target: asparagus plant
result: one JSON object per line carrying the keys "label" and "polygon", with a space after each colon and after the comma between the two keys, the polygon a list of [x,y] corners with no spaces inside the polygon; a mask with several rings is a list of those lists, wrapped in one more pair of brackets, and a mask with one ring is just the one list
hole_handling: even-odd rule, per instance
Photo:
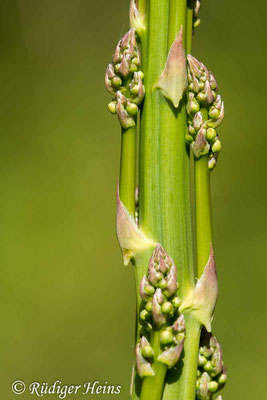
{"label": "asparagus plant", "polygon": [[[224,118],[224,107],[214,75],[199,61],[191,55],[192,34],[199,24],[200,0],[130,0],[130,29],[118,43],[111,64],[107,66],[105,82],[107,89],[113,97],[108,110],[117,115],[121,126],[121,156],[120,177],[117,189],[117,234],[125,265],[132,264],[135,272],[137,309],[135,358],[131,388],[132,400],[177,400],[211,399],[226,383],[226,372],[219,343],[211,332],[211,324],[218,294],[218,283],[213,248],[210,187],[210,174],[216,165],[221,144],[216,130]],[[192,214],[195,218],[196,234],[192,231]],[[197,257],[194,263],[193,241],[196,248]],[[195,192],[194,202],[191,198],[192,184]],[[191,177],[190,167],[194,169],[193,184]],[[139,143],[136,151],[137,138]]]}

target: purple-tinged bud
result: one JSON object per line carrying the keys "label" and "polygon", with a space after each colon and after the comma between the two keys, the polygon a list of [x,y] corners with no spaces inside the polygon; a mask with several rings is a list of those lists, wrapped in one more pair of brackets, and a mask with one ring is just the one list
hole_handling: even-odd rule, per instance
{"label": "purple-tinged bud", "polygon": [[199,13],[201,6],[201,2],[200,0],[196,0],[195,2],[194,11],[194,16],[195,16]]}
{"label": "purple-tinged bud", "polygon": [[150,376],[154,376],[155,374],[152,368],[150,363],[143,357],[142,352],[142,348],[140,343],[138,343],[136,347],[136,367],[138,375],[142,378],[145,377]]}
{"label": "purple-tinged bud", "polygon": [[164,351],[157,359],[159,361],[166,365],[167,365],[168,369],[173,368],[177,363],[179,359],[183,349],[184,343],[184,339],[175,346],[172,346]]}
{"label": "purple-tinged bud", "polygon": [[183,332],[185,332],[185,319],[183,314],[181,314],[174,323],[172,327],[173,332],[176,334]]}
{"label": "purple-tinged bud", "polygon": [[162,293],[161,289],[157,289],[154,295],[153,294],[152,305],[152,315],[153,321],[157,329],[161,328],[161,327],[167,323],[167,316],[162,312],[161,305],[162,305],[164,301],[164,297]]}
{"label": "purple-tinged bud", "polygon": [[166,278],[167,284],[166,289],[165,287],[164,292],[165,296],[169,298],[175,294],[178,288],[176,272],[176,267],[174,264],[170,269],[170,270]]}
{"label": "purple-tinged bud", "polygon": [[200,106],[198,102],[196,101],[195,96],[193,92],[189,92],[188,97],[187,108],[187,112],[190,117],[194,117],[195,114],[200,110]]}
{"label": "purple-tinged bud", "polygon": [[212,378],[213,377],[218,375],[223,369],[223,356],[221,347],[218,341],[216,339],[216,347],[211,359],[211,362],[213,369],[211,373]]}
{"label": "purple-tinged bud", "polygon": [[205,372],[200,376],[199,388],[197,391],[198,398],[203,399],[208,399],[210,398],[209,393],[209,384],[211,380],[211,379],[208,373],[206,372]]}
{"label": "purple-tinged bud", "polygon": [[210,76],[210,80],[209,80],[211,88],[211,89],[216,91],[218,88],[217,82],[213,74],[209,71]]}
{"label": "purple-tinged bud", "polygon": [[188,54],[187,57],[188,62],[190,70],[192,77],[194,77],[194,76],[199,79],[201,79],[200,78],[202,74],[202,69],[203,65],[194,57],[193,56]]}
{"label": "purple-tinged bud", "polygon": [[131,98],[132,102],[133,102],[138,105],[141,104],[144,98],[145,94],[145,89],[141,76],[138,72],[134,72],[132,83],[129,86],[130,91],[132,95]]}
{"label": "purple-tinged bud", "polygon": [[205,102],[208,106],[209,105],[214,101],[214,97],[209,81],[206,81],[205,84],[203,92],[205,96]]}
{"label": "purple-tinged bud", "polygon": [[129,55],[124,53],[118,71],[122,77],[127,78],[131,72],[130,69],[130,57]]}
{"label": "purple-tinged bud", "polygon": [[152,298],[152,294],[153,294],[155,290],[150,284],[145,274],[141,281],[140,286],[140,295],[143,301],[147,302],[151,300]]}
{"label": "purple-tinged bud", "polygon": [[119,91],[116,93],[116,97],[117,103],[116,112],[117,114],[122,127],[125,129],[135,126],[135,121],[133,117],[129,115],[125,108],[128,102],[127,98]]}
{"label": "purple-tinged bud", "polygon": [[199,131],[196,137],[194,142],[191,146],[194,154],[196,158],[199,158],[201,156],[209,153],[210,147],[209,143],[207,142],[205,134],[206,134],[206,129],[205,131],[204,125]]}
{"label": "purple-tinged bud", "polygon": [[193,120],[193,127],[197,132],[200,129],[204,121],[203,119],[203,115],[202,115],[201,111],[200,111],[196,113]]}
{"label": "purple-tinged bud", "polygon": [[[211,120],[211,119],[207,121],[207,124],[209,127],[216,128],[220,125],[221,125],[222,122],[224,118],[224,104],[222,101],[221,108],[218,118],[217,116],[217,119]],[[211,110],[210,111],[211,113]]]}
{"label": "purple-tinged bud", "polygon": [[105,79],[105,85],[107,90],[110,94],[115,95],[115,91],[112,85],[111,81],[115,76],[114,68],[112,64],[109,64],[106,70]]}

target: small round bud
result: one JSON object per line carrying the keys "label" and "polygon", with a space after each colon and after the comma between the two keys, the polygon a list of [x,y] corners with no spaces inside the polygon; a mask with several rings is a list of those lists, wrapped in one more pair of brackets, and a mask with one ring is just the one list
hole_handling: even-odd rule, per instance
{"label": "small round bud", "polygon": [[204,366],[207,362],[207,360],[204,356],[200,355],[199,354],[198,361],[198,365],[200,366]]}
{"label": "small round bud", "polygon": [[191,135],[187,134],[186,134],[185,138],[187,143],[190,144],[193,142],[193,137]]}
{"label": "small round bud", "polygon": [[220,115],[220,110],[219,110],[216,108],[215,107],[211,107],[209,111],[209,117],[212,119],[217,119]]}
{"label": "small round bud", "polygon": [[139,59],[136,57],[135,56],[132,60],[132,63],[137,66],[139,65]]}
{"label": "small round bud", "polygon": [[131,64],[130,69],[130,70],[132,73],[137,72],[138,68],[137,65],[133,64]]}
{"label": "small round bud", "polygon": [[210,361],[208,361],[204,366],[204,370],[208,372],[212,371],[213,369],[213,367]]}
{"label": "small round bud", "polygon": [[208,387],[211,392],[214,393],[218,391],[218,383],[216,381],[212,381],[208,383]]}
{"label": "small round bud", "polygon": [[138,106],[136,104],[132,103],[131,103],[127,105],[126,108],[126,109],[130,115],[135,115],[133,116],[137,115],[138,111]]}
{"label": "small round bud", "polygon": [[116,114],[116,104],[118,104],[114,101],[113,101],[109,103],[108,106],[109,111],[113,114]]}
{"label": "small round bud", "polygon": [[216,130],[213,128],[209,128],[207,129],[206,138],[207,140],[212,141],[216,138]]}
{"label": "small round bud", "polygon": [[[201,372],[198,368],[197,373],[197,377],[200,377],[201,376]],[[199,381],[200,380],[196,381],[199,382]]]}
{"label": "small round bud", "polygon": [[148,302],[148,304],[147,302],[145,308],[147,312],[151,313],[152,309],[152,302]]}
{"label": "small round bud", "polygon": [[154,356],[154,351],[152,347],[153,346],[147,345],[143,348],[142,349],[142,354],[144,358],[153,358]]}
{"label": "small round bud", "polygon": [[197,96],[197,100],[201,103],[205,103],[206,101],[206,96],[203,92],[199,92]]}
{"label": "small round bud", "polygon": [[198,18],[194,21],[194,25],[193,23],[194,28],[196,28],[200,25],[201,21],[201,20],[202,19]]}
{"label": "small round bud", "polygon": [[142,310],[140,313],[140,318],[142,321],[146,321],[150,316],[150,315],[146,310]]}
{"label": "small round bud", "polygon": [[158,285],[160,289],[161,287],[162,291],[164,289],[167,287],[167,281],[164,279],[162,279],[159,283]]}
{"label": "small round bud", "polygon": [[226,383],[227,379],[227,375],[224,373],[223,373],[219,376],[218,381],[218,383],[222,385],[224,385]]}
{"label": "small round bud", "polygon": [[138,74],[143,81],[144,77],[144,74],[141,70],[137,72],[139,73]]}
{"label": "small round bud", "polygon": [[163,313],[166,314],[168,314],[172,311],[173,307],[171,303],[169,302],[165,302],[162,306],[161,308]]}
{"label": "small round bud", "polygon": [[172,303],[175,308],[179,308],[182,302],[182,301],[179,297],[175,297],[172,301]]}
{"label": "small round bud", "polygon": [[200,81],[205,83],[206,81],[206,77],[207,76],[203,75],[200,77]]}
{"label": "small round bud", "polygon": [[114,88],[118,88],[122,85],[122,81],[120,77],[116,76],[114,76],[111,81],[111,83]]}
{"label": "small round bud", "polygon": [[136,95],[137,94],[138,94],[139,89],[138,85],[133,85],[130,87],[130,91],[131,93]]}
{"label": "small round bud", "polygon": [[202,90],[203,90],[205,86],[204,82],[200,81],[202,82],[199,82],[199,89]]}
{"label": "small round bud", "polygon": [[153,295],[155,291],[155,288],[153,286],[149,285],[145,285],[144,289],[146,293],[146,294],[151,295]]}
{"label": "small round bud", "polygon": [[208,163],[208,167],[211,171],[212,170],[215,168],[216,164],[216,159],[213,157],[209,159]]}
{"label": "small round bud", "polygon": [[188,130],[191,136],[192,134],[193,136],[197,133],[196,132],[194,128],[193,125],[189,125],[188,128]]}
{"label": "small round bud", "polygon": [[116,70],[114,71],[118,73],[120,68],[120,63],[119,63],[117,64],[116,64],[114,68]]}
{"label": "small round bud", "polygon": [[212,146],[212,152],[215,152],[213,153],[221,151],[222,145],[221,146],[221,141],[218,139],[217,139]]}
{"label": "small round bud", "polygon": [[162,332],[160,336],[160,344],[163,346],[173,343],[173,341],[174,337],[172,333],[166,330]]}

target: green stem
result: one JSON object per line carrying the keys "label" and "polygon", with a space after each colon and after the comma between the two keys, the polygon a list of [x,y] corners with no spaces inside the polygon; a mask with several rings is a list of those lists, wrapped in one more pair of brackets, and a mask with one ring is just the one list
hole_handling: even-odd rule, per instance
{"label": "green stem", "polygon": [[187,9],[186,28],[186,50],[187,54],[191,54],[192,40],[193,20],[193,11],[194,1],[192,0],[188,0],[187,5]]}
{"label": "green stem", "polygon": [[197,265],[198,276],[199,278],[202,274],[209,257],[210,253],[210,246],[212,242],[212,225],[211,206],[210,183],[210,171],[208,168],[208,156],[203,156],[199,159],[194,162],[195,178],[195,188],[196,210],[196,225],[197,257]]}
{"label": "green stem", "polygon": [[136,171],[136,126],[135,126],[126,130],[122,129],[121,150],[120,180],[120,197],[123,203],[126,207],[131,215],[134,216],[135,212],[135,207]]}
{"label": "green stem", "polygon": [[160,335],[161,331],[156,331],[152,333],[152,339],[151,343],[155,353],[155,361],[152,366],[153,370],[154,370],[155,376],[146,378],[142,384],[141,395],[141,400],[161,400],[163,391],[165,378],[167,370],[167,366],[162,363],[157,361],[157,357],[159,356],[160,352]]}

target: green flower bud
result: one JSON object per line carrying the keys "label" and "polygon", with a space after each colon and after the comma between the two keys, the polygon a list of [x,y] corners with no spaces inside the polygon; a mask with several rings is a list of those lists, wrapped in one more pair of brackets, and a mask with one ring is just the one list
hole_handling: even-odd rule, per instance
{"label": "green flower bud", "polygon": [[111,81],[112,86],[116,89],[120,88],[121,84],[122,86],[122,81],[120,77],[116,76],[114,76]]}
{"label": "green flower bud", "polygon": [[205,364],[204,369],[205,371],[209,372],[213,370],[213,367],[210,361],[209,361]]}
{"label": "green flower bud", "polygon": [[149,319],[150,315],[145,309],[141,311],[140,314],[140,319],[143,321],[145,321]]}
{"label": "green flower bud", "polygon": [[172,303],[168,302],[166,302],[162,305],[161,309],[162,307],[162,311],[164,314],[168,314],[172,311],[173,307]]}
{"label": "green flower bud", "polygon": [[133,73],[138,71],[138,67],[134,64],[131,64],[130,69],[131,72]]}
{"label": "green flower bud", "polygon": [[218,391],[218,383],[216,381],[212,381],[208,383],[208,387],[210,391],[210,392],[214,393]]}
{"label": "green flower bud", "polygon": [[146,285],[144,289],[145,289],[145,292],[149,295],[153,295],[155,291],[155,288],[154,287],[150,285]]}
{"label": "green flower bud", "polygon": [[139,90],[139,89],[138,85],[132,85],[130,88],[131,95],[132,94],[137,95]]}
{"label": "green flower bud", "polygon": [[143,81],[144,78],[144,73],[142,71],[138,71],[138,74]]}
{"label": "green flower bud", "polygon": [[165,289],[167,286],[167,281],[164,279],[163,279],[159,282],[158,286],[162,289]]}
{"label": "green flower bud", "polygon": [[219,110],[216,108],[212,106],[209,111],[209,117],[212,119],[217,119],[220,115],[220,110]]}
{"label": "green flower bud", "polygon": [[222,145],[221,146],[221,141],[218,139],[217,139],[212,146],[212,152],[215,152],[213,153],[221,151]]}
{"label": "green flower bud", "polygon": [[179,308],[182,302],[182,301],[179,297],[175,297],[172,301],[172,303],[175,308]]}
{"label": "green flower bud", "polygon": [[206,139],[210,141],[213,141],[216,137],[216,130],[213,128],[208,128],[206,134]]}
{"label": "green flower bud", "polygon": [[147,345],[143,348],[142,349],[142,356],[145,358],[154,358],[154,351],[152,347],[153,346]]}
{"label": "green flower bud", "polygon": [[117,105],[116,101],[113,101],[109,103],[108,106],[109,111],[113,114],[116,114],[116,103]]}
{"label": "green flower bud", "polygon": [[134,115],[134,116],[138,114],[138,107],[137,105],[133,103],[129,103],[126,107],[127,112],[132,115]]}
{"label": "green flower bud", "polygon": [[163,346],[169,345],[169,344],[173,343],[174,337],[172,333],[166,330],[162,332],[160,336],[160,344]]}
{"label": "green flower bud", "polygon": [[204,356],[200,355],[199,354],[198,361],[198,365],[200,366],[204,366],[207,362],[207,360]]}
{"label": "green flower bud", "polygon": [[151,313],[152,309],[152,302],[151,301],[147,303],[146,304],[145,308],[147,312]]}

